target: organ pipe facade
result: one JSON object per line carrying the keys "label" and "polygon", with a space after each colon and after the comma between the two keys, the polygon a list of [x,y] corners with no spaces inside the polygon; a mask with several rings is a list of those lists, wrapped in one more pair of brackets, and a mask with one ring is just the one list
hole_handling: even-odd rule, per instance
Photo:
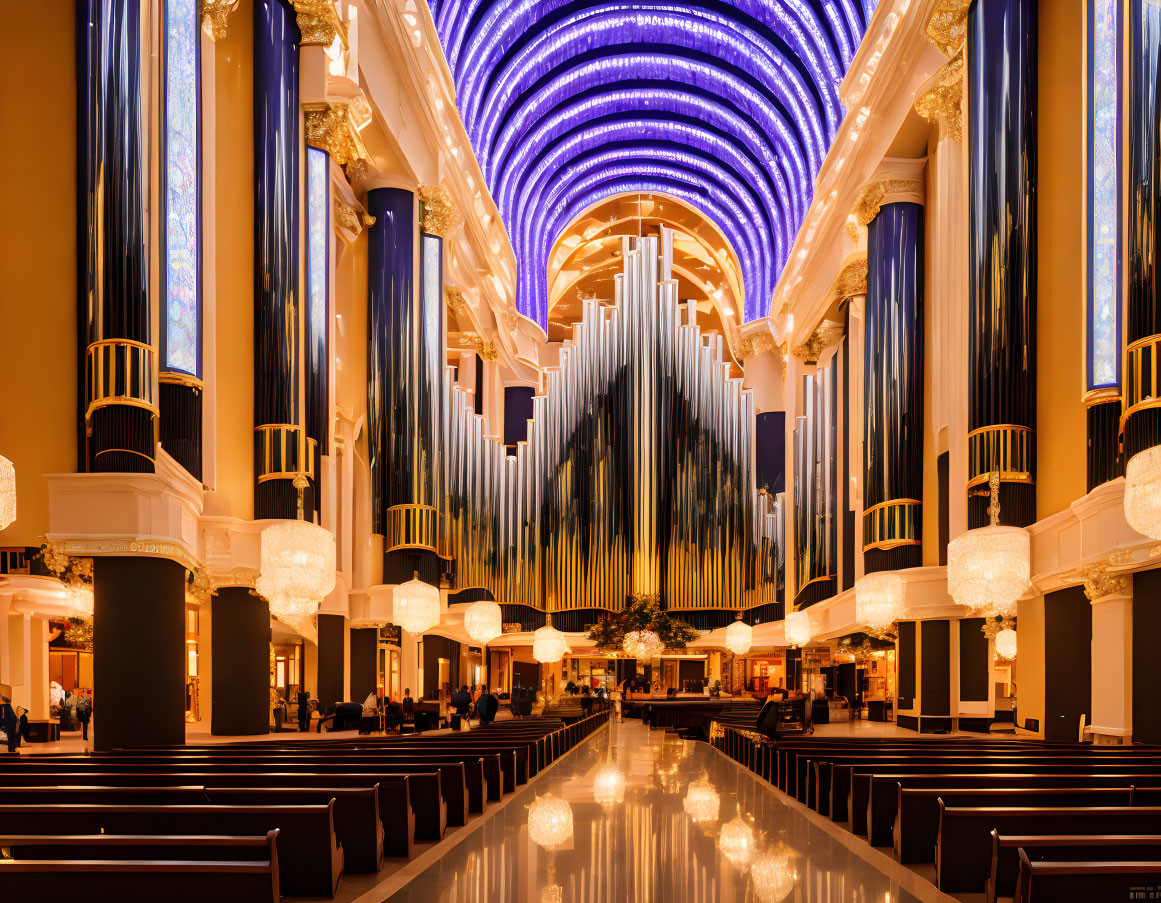
{"label": "organ pipe facade", "polygon": [[991,472],[1000,472],[1001,520],[1009,525],[1026,526],[1035,521],[1036,331],[1036,153],[1037,37],[1035,0],[975,0],[968,15],[968,66],[970,130],[969,185],[969,350],[968,527],[979,527],[988,523],[988,479]]}
{"label": "organ pipe facade", "polygon": [[829,364],[802,377],[803,414],[797,418],[794,435],[795,587],[794,600],[797,607],[803,607],[834,595],[837,586],[836,459],[836,394],[835,357]]}
{"label": "organ pipe facade", "polygon": [[559,367],[548,371],[543,392],[534,397],[529,436],[510,457],[499,442],[484,437],[484,424],[465,392],[447,388],[449,465],[446,504],[450,550],[456,561],[455,590],[486,589],[503,605],[524,607],[505,616],[534,624],[545,609],[561,629],[580,630],[603,612],[620,610],[631,597],[654,597],[701,628],[725,625],[739,608],[752,620],[776,618],[782,500],[755,490],[753,400],[730,375],[719,336],[702,336],[689,305],[680,304],[670,275],[671,235],[665,230],[660,238],[623,239],[624,272],[616,277],[615,307],[587,300],[570,344],[562,349]]}
{"label": "organ pipe facade", "polygon": [[158,363],[152,340],[145,225],[146,164],[142,139],[140,4],[132,0],[85,0],[78,4],[78,232],[81,236],[78,280],[84,384],[80,405],[84,421],[80,469],[89,471],[151,472],[155,469]]}
{"label": "organ pipe facade", "polygon": [[865,307],[864,398],[864,505],[862,544],[866,572],[920,566],[921,561],[923,457],[922,437],[923,423],[923,205],[903,202],[884,204],[868,228],[868,281]]}

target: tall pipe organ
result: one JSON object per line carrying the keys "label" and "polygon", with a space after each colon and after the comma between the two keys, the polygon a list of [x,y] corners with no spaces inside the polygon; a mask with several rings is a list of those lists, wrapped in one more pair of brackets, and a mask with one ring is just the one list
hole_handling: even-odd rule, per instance
{"label": "tall pipe organ", "polygon": [[622,239],[623,272],[616,277],[614,306],[586,300],[581,320],[535,399],[528,437],[511,457],[499,441],[487,435],[469,394],[445,380],[446,553],[454,560],[453,591],[486,590],[526,625],[550,612],[561,629],[578,630],[604,612],[621,610],[630,598],[654,598],[703,629],[724,625],[738,609],[750,620],[779,618],[777,594],[782,572],[783,498],[755,492],[754,399],[729,372],[721,335],[702,336],[693,305],[680,303],[671,273],[672,237],[666,229],[660,237]]}

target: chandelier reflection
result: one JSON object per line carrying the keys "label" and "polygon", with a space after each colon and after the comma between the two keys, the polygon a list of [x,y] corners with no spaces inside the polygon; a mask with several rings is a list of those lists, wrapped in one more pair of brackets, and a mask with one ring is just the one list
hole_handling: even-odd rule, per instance
{"label": "chandelier reflection", "polygon": [[749,865],[753,856],[755,844],[753,828],[742,816],[739,812],[733,819],[722,827],[718,842],[719,848],[728,861],[736,868],[744,872]]}
{"label": "chandelier reflection", "polygon": [[571,807],[567,801],[557,796],[550,794],[536,799],[529,808],[528,825],[529,836],[536,844],[550,850],[554,849],[568,842],[573,834],[573,815]]}
{"label": "chandelier reflection", "polygon": [[751,866],[750,874],[755,896],[760,903],[782,903],[792,892],[798,880],[797,872],[793,864],[792,852],[784,844],[780,844],[766,850],[756,857]]}
{"label": "chandelier reflection", "polygon": [[598,769],[594,778],[594,800],[606,810],[623,801],[625,790],[625,775],[615,763],[610,761],[604,764]]}
{"label": "chandelier reflection", "polygon": [[718,821],[720,806],[720,797],[707,777],[703,777],[689,785],[683,804],[684,810],[696,825],[708,825]]}

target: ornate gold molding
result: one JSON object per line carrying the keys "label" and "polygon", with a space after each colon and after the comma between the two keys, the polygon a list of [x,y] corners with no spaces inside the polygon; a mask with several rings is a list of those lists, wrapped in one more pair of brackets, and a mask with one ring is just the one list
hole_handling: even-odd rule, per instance
{"label": "ornate gold molding", "polygon": [[225,38],[227,34],[227,21],[229,14],[237,8],[239,0],[200,0],[200,14],[202,21],[202,27],[207,36],[214,42]]}
{"label": "ornate gold molding", "polygon": [[823,350],[841,338],[843,330],[841,326],[825,323],[817,327],[804,343],[795,348],[792,353],[806,364],[812,365],[817,363],[822,354]]}
{"label": "ornate gold molding", "polygon": [[445,286],[444,290],[445,296],[448,306],[452,313],[456,318],[461,327],[470,322],[470,315],[471,311],[470,306],[465,299],[463,293],[460,289],[448,286]]}
{"label": "ornate gold molding", "polygon": [[300,45],[321,45],[328,48],[334,41],[336,36],[343,34],[343,28],[332,0],[291,0],[296,13],[297,23],[301,33]]}
{"label": "ornate gold molding", "polygon": [[1132,596],[1132,584],[1131,575],[1127,573],[1113,572],[1111,568],[1124,563],[1128,557],[1122,554],[1116,554],[1106,559],[1078,567],[1071,576],[1082,585],[1086,596],[1093,603],[1112,597]]}
{"label": "ornate gold molding", "polygon": [[934,79],[932,86],[915,100],[914,108],[919,115],[929,122],[941,124],[953,139],[962,143],[963,127],[963,56],[962,51],[938,71]]}
{"label": "ornate gold molding", "polygon": [[916,179],[886,179],[869,185],[864,189],[857,203],[854,211],[859,224],[864,227],[870,224],[878,214],[885,198],[891,195],[923,194],[923,181]]}
{"label": "ornate gold molding", "polygon": [[357,117],[351,103],[340,101],[309,105],[304,112],[305,117],[306,143],[328,152],[337,164],[346,165],[358,160],[366,160],[368,155],[359,135],[356,123]]}
{"label": "ornate gold molding", "polygon": [[498,353],[493,345],[478,334],[474,332],[462,332],[461,337],[464,342],[472,346],[482,359],[488,361],[495,361],[498,357]]}
{"label": "ornate gold molding", "polygon": [[340,197],[336,196],[333,202],[333,213],[335,229],[346,239],[352,241],[360,234],[363,228],[363,224],[356,209],[344,202]]}
{"label": "ornate gold molding", "polygon": [[938,48],[950,57],[962,48],[966,40],[966,20],[972,0],[941,0],[929,21],[926,29],[928,37]]}
{"label": "ornate gold molding", "polygon": [[744,359],[781,348],[772,333],[765,332],[740,338],[737,344],[738,359]]}
{"label": "ornate gold molding", "polygon": [[845,264],[838,274],[832,287],[832,293],[835,300],[841,301],[857,295],[865,295],[867,291],[868,263],[865,252],[860,254]]}
{"label": "ornate gold molding", "polygon": [[443,185],[432,186],[419,185],[419,196],[421,203],[421,227],[424,232],[437,236],[444,237],[462,222],[462,217],[455,204],[450,191]]}

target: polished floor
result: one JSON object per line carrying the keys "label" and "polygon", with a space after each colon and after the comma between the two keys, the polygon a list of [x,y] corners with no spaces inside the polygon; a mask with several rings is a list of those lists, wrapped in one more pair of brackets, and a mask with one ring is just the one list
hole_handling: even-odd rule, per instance
{"label": "polished floor", "polygon": [[[950,899],[892,872],[886,856],[860,854],[852,844],[706,744],[681,740],[671,733],[650,730],[638,721],[627,721],[598,732],[537,779],[397,891],[385,897],[392,903],[479,903],[486,901],[551,901],[555,903],[598,903],[694,901],[733,903],[905,903]],[[562,813],[543,838],[535,809],[559,805],[562,799],[571,813],[571,831]],[[358,903],[373,903],[373,894],[364,894]],[[537,839],[553,840],[553,847],[539,846]],[[920,895],[900,887],[897,876]]]}

